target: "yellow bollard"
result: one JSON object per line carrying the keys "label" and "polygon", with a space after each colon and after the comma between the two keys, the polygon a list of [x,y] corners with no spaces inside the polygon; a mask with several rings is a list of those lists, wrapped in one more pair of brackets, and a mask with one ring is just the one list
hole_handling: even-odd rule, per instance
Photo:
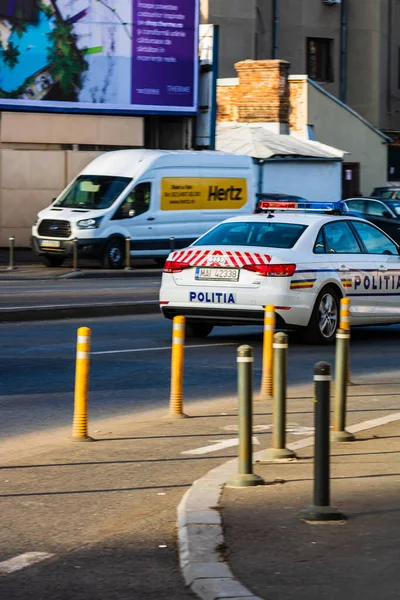
{"label": "yellow bollard", "polygon": [[[350,299],[345,297],[340,300],[340,319],[339,328],[349,333],[350,334],[351,323],[350,310]],[[346,380],[348,384],[351,384],[350,379],[350,341],[349,344],[348,360],[347,371],[347,375]]]}
{"label": "yellow bollard", "polygon": [[183,382],[184,360],[185,323],[185,317],[181,316],[176,316],[173,320],[172,343],[171,368],[171,380],[170,403],[169,415],[173,417],[182,418],[188,417],[183,413]]}
{"label": "yellow bollard", "polygon": [[90,358],[90,352],[91,332],[90,328],[82,327],[78,329],[77,343],[76,366],[75,384],[74,407],[73,425],[72,440],[79,442],[94,441],[88,434],[88,400],[89,380]]}
{"label": "yellow bollard", "polygon": [[274,360],[273,355],[273,338],[275,330],[276,318],[274,305],[268,305],[265,307],[264,318],[263,356],[261,388],[259,398],[261,400],[265,400],[273,397],[273,364]]}

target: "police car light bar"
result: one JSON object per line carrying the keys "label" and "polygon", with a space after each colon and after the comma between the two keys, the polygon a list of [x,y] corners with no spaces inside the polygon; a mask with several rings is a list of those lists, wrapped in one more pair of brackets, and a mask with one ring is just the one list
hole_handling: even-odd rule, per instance
{"label": "police car light bar", "polygon": [[274,201],[260,200],[257,206],[258,209],[267,211],[282,210],[310,211],[325,212],[333,212],[337,213],[348,212],[348,208],[346,203],[342,201],[334,202],[318,202],[304,201],[306,202],[298,201]]}

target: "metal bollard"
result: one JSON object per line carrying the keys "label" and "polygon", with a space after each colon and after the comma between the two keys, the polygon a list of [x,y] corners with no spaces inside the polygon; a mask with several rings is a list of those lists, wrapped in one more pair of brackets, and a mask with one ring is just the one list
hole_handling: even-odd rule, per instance
{"label": "metal bollard", "polygon": [[239,465],[238,474],[228,480],[227,485],[233,487],[246,487],[264,484],[264,480],[260,476],[253,474],[252,456],[253,458],[252,443],[252,400],[253,392],[252,388],[253,380],[253,351],[251,346],[244,345],[239,347],[237,351],[238,389],[239,443]]}
{"label": "metal bollard", "polygon": [[75,386],[74,407],[72,441],[81,442],[88,442],[94,440],[88,434],[88,399],[89,381],[91,329],[86,327],[82,327],[78,329],[77,343],[76,364]]}
{"label": "metal bollard", "polygon": [[329,364],[325,362],[320,362],[315,365],[314,375],[315,395],[315,414],[314,418],[315,428],[314,455],[314,505],[304,508],[300,513],[301,518],[306,521],[341,521],[345,520],[345,516],[337,509],[330,506],[330,446],[329,435],[330,401],[331,368]]}
{"label": "metal bollard", "polygon": [[171,382],[170,399],[169,416],[177,418],[186,418],[187,416],[183,411],[183,383],[184,361],[185,322],[185,317],[181,316],[176,316],[173,320],[172,343],[171,368]]}
{"label": "metal bollard", "polygon": [[131,239],[128,235],[125,239],[125,266],[124,271],[128,271],[132,270],[131,265],[131,257],[130,253],[131,247]]}
{"label": "metal bollard", "polygon": [[[345,297],[346,298],[341,298],[340,303],[340,315],[339,328],[349,333],[349,341],[350,339],[351,318],[350,313],[350,303],[351,305],[350,299]],[[346,380],[351,386],[350,375],[350,350],[349,350],[347,362]],[[350,346],[350,340],[349,343]]]}
{"label": "metal bollard", "polygon": [[338,442],[351,441],[355,439],[355,435],[345,430],[347,391],[347,371],[349,350],[350,332],[342,329],[338,329],[336,335],[336,349],[335,372],[335,407],[333,431],[331,433],[331,439]]}
{"label": "metal bollard", "polygon": [[296,453],[286,447],[286,403],[287,381],[287,364],[288,336],[283,333],[276,333],[273,337],[274,361],[274,381],[273,388],[274,392],[273,411],[273,425],[272,448],[268,449],[262,456],[261,461],[270,461],[292,459],[296,458]]}
{"label": "metal bollard", "polygon": [[15,238],[16,237],[12,236],[9,239],[9,263],[8,270],[15,270],[16,268],[14,262],[15,239]]}
{"label": "metal bollard", "polygon": [[78,242],[77,238],[74,238],[73,243],[73,271],[78,271]]}
{"label": "metal bollard", "polygon": [[274,305],[266,305],[264,313],[264,325],[263,348],[262,379],[259,400],[267,400],[273,396],[273,347],[273,340],[276,322],[275,309]]}
{"label": "metal bollard", "polygon": [[170,246],[170,250],[172,253],[175,249],[175,239],[174,237],[170,237],[169,240]]}

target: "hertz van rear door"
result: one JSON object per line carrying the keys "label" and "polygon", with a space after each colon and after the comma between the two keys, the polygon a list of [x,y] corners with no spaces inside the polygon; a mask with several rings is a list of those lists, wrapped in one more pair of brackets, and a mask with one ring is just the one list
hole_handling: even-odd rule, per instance
{"label": "hertz van rear door", "polygon": [[155,184],[157,188],[156,193],[160,199],[159,207],[154,206],[153,232],[159,241],[169,250],[171,237],[173,237],[175,249],[186,247],[208,230],[225,219],[242,214],[249,214],[253,211],[255,202],[255,192],[252,173],[252,163],[250,157],[207,152],[175,154],[182,164],[158,169]]}

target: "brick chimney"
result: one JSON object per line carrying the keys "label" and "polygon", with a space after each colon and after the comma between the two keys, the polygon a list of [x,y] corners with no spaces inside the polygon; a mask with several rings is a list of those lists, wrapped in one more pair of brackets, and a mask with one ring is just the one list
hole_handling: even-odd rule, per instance
{"label": "brick chimney", "polygon": [[[232,86],[228,92],[229,85],[223,90],[218,90],[218,121],[228,121],[230,116],[236,116],[235,120],[239,122],[269,124],[272,131],[276,133],[289,133],[290,95],[288,79],[290,63],[283,60],[246,60],[235,64],[235,68],[238,74],[238,86]],[[225,105],[227,100],[230,106]]]}

